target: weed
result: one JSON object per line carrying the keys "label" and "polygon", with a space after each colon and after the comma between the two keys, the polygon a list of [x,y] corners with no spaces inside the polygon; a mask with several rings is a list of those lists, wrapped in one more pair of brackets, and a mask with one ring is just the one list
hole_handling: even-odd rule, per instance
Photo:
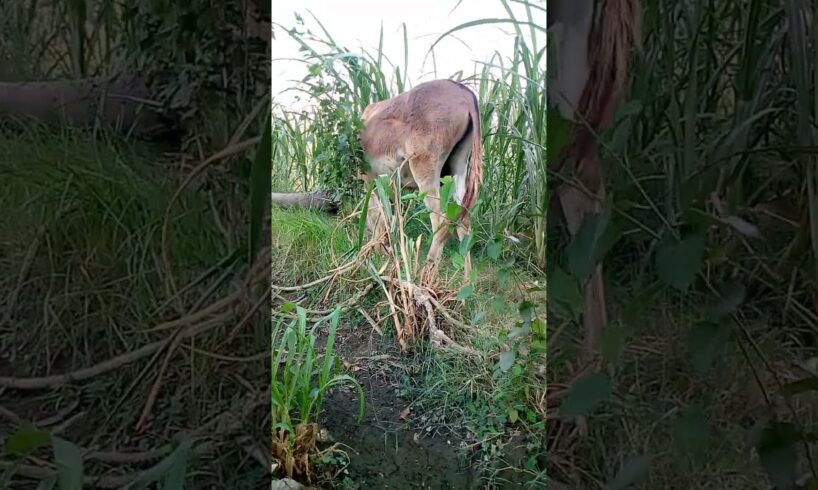
{"label": "weed", "polygon": [[[297,318],[284,328],[279,320],[272,334],[273,353],[271,386],[272,404],[272,452],[275,465],[280,473],[289,478],[298,477],[310,482],[313,476],[314,456],[318,451],[316,445],[319,435],[318,419],[327,390],[342,384],[351,384],[357,389],[359,397],[359,421],[364,415],[364,395],[360,384],[349,375],[336,373],[338,366],[333,351],[340,314],[337,310],[308,329],[305,309],[297,306]],[[317,328],[328,322],[329,328],[322,358],[318,354],[316,344],[318,337]],[[318,455],[322,457],[335,449],[331,448]],[[291,304],[286,304],[284,310],[291,310]]]}

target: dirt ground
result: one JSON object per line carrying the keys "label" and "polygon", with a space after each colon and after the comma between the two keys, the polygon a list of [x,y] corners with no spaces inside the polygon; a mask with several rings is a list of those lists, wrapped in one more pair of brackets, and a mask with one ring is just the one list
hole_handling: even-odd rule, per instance
{"label": "dirt ground", "polygon": [[347,328],[339,329],[335,353],[362,385],[366,398],[365,418],[358,424],[357,417],[359,405],[356,390],[348,388],[333,390],[326,401],[322,424],[333,440],[345,444],[351,460],[346,475],[339,476],[337,485],[347,476],[347,487],[364,489],[379,488],[400,488],[455,489],[480,488],[480,482],[474,476],[459,448],[461,441],[453,434],[440,434],[433,430],[426,431],[414,423],[420,415],[407,410],[410,404],[399,396],[401,373],[405,359],[392,341],[364,328]]}

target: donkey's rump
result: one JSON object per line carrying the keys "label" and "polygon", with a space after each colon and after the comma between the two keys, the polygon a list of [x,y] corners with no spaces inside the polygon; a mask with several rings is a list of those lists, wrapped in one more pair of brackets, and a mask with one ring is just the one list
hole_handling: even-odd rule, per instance
{"label": "donkey's rump", "polygon": [[[451,174],[455,181],[454,199],[462,206],[461,219],[458,234],[461,240],[469,233],[467,215],[476,197],[482,174],[482,153],[479,112],[476,97],[465,85],[449,80],[438,80],[421,84],[409,91],[390,99],[369,105],[363,112],[364,129],[361,135],[361,145],[371,164],[370,176],[390,174],[401,167],[402,183],[414,186],[426,194],[426,203],[431,212],[430,217],[434,233],[428,259],[436,263],[440,257],[448,232],[441,213],[439,198],[440,178]],[[467,257],[467,271],[470,267],[470,261]]]}

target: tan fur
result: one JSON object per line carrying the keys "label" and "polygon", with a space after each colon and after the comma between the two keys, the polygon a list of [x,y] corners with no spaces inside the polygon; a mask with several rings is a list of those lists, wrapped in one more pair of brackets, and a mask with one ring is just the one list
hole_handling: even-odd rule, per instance
{"label": "tan fur", "polygon": [[[465,85],[449,80],[437,80],[424,83],[393,98],[371,104],[363,111],[364,129],[361,135],[362,148],[372,163],[371,174],[363,177],[368,180],[380,174],[390,173],[401,169],[402,182],[427,194],[426,203],[431,212],[433,236],[428,258],[435,266],[440,257],[447,237],[446,226],[441,214],[439,198],[440,177],[447,163],[451,173],[458,173],[463,180],[455,192],[462,196],[460,222],[457,231],[461,241],[470,231],[468,212],[476,201],[482,179],[482,146],[480,116],[476,96]],[[471,268],[470,256],[466,256],[466,274]],[[468,164],[468,153],[472,155]],[[369,222],[371,230],[375,224]],[[370,211],[378,207],[373,205]]]}

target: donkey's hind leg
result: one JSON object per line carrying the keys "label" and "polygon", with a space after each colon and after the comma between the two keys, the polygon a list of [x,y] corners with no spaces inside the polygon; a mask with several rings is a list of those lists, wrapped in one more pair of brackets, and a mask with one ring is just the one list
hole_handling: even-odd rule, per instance
{"label": "donkey's hind leg", "polygon": [[439,188],[440,184],[440,169],[443,165],[438,158],[427,152],[416,152],[410,163],[410,169],[414,180],[420,192],[425,194],[425,203],[430,212],[430,218],[432,229],[432,239],[427,258],[427,273],[436,274],[448,234],[447,224],[441,212]]}
{"label": "donkey's hind leg", "polygon": [[[461,206],[465,195],[467,182],[469,158],[471,148],[472,138],[468,136],[461,141],[457,145],[447,159],[446,166],[449,171],[452,175],[454,183],[454,191],[453,195],[454,201]],[[456,228],[458,237],[461,243],[471,232],[470,219],[468,214],[458,221]],[[467,252],[464,258],[464,271],[467,278],[470,274],[472,266],[470,252]]]}

